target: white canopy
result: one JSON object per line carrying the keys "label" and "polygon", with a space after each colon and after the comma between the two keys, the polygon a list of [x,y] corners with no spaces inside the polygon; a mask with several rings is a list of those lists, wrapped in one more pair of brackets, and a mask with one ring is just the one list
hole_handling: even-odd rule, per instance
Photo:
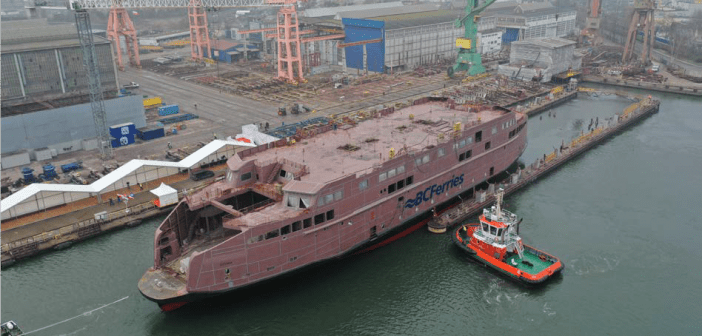
{"label": "white canopy", "polygon": [[160,186],[156,189],[150,190],[150,192],[159,197],[177,193],[177,190],[169,186],[162,182]]}
{"label": "white canopy", "polygon": [[159,187],[149,191],[155,195],[159,198],[157,205],[160,207],[164,207],[173,204],[178,203],[178,197],[177,190],[169,186],[162,182]]}

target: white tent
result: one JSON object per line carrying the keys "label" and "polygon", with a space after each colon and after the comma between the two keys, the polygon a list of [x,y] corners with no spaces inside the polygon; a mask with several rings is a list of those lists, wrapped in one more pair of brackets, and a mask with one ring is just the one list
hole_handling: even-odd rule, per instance
{"label": "white tent", "polygon": [[158,202],[156,206],[163,207],[177,203],[178,199],[177,190],[163,183],[159,187],[150,191],[150,192],[158,197]]}

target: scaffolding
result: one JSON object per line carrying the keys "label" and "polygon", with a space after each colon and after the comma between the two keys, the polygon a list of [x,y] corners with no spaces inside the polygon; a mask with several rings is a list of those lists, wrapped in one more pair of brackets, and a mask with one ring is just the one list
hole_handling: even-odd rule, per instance
{"label": "scaffolding", "polygon": [[89,91],[92,112],[95,125],[96,133],[101,156],[105,159],[112,157],[112,150],[109,132],[107,126],[103,93],[100,80],[100,76],[94,44],[91,25],[89,15],[85,10],[78,9],[75,14],[77,30],[83,56],[83,61],[88,75]]}

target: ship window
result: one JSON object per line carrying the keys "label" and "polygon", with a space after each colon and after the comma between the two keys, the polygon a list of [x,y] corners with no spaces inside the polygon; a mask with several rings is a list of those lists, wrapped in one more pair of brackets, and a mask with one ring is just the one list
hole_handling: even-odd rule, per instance
{"label": "ship window", "polygon": [[415,160],[415,164],[418,166],[422,164],[422,158],[416,158]]}
{"label": "ship window", "polygon": [[322,196],[320,196],[317,201],[317,206],[323,206],[325,204],[324,199],[324,197]]}
{"label": "ship window", "polygon": [[495,235],[496,233],[496,227],[492,226],[490,226],[490,234]]}
{"label": "ship window", "polygon": [[482,224],[483,230],[483,231],[488,232],[488,225],[484,223]]}
{"label": "ship window", "polygon": [[387,177],[390,178],[394,177],[396,174],[396,169],[392,169],[388,171]]}
{"label": "ship window", "polygon": [[405,182],[405,180],[401,180],[397,182],[397,190],[401,190],[400,189],[404,188]]}
{"label": "ship window", "polygon": [[334,211],[333,209],[328,211],[327,211],[326,215],[326,219],[329,220],[335,219],[334,218]]}
{"label": "ship window", "polygon": [[285,225],[287,226],[282,227],[280,231],[281,231],[281,235],[286,235],[290,233],[291,231],[291,226],[289,225]]}
{"label": "ship window", "polygon": [[397,174],[401,174],[405,172],[405,168],[403,164],[402,166],[397,167]]}
{"label": "ship window", "polygon": [[489,174],[490,176],[494,175],[494,167],[491,167],[490,170]]}
{"label": "ship window", "polygon": [[405,179],[407,187],[408,186],[410,185],[413,184],[413,176],[410,176]]}
{"label": "ship window", "polygon": [[396,189],[396,185],[394,184],[392,184],[388,186],[388,193],[393,193]]}
{"label": "ship window", "polygon": [[359,189],[362,190],[366,189],[368,186],[368,180],[365,180],[359,183]]}
{"label": "ship window", "polygon": [[461,153],[459,156],[459,161],[463,161],[465,158],[465,153]]}
{"label": "ship window", "polygon": [[334,193],[334,200],[337,201],[343,198],[343,191],[341,190]]}
{"label": "ship window", "polygon": [[267,233],[266,234],[265,238],[267,239],[271,239],[279,236],[279,230],[277,229],[272,231],[271,231]]}
{"label": "ship window", "polygon": [[292,224],[292,231],[294,232],[298,231],[302,229],[302,223],[301,221],[297,221],[293,223]]}
{"label": "ship window", "polygon": [[498,229],[497,234],[499,236],[503,235],[502,234],[503,229],[499,228],[501,229]]}
{"label": "ship window", "polygon": [[309,197],[300,197],[299,208],[304,209],[309,207],[310,206],[310,202]]}
{"label": "ship window", "polygon": [[380,174],[379,175],[379,182],[381,182],[387,179],[387,173],[385,172]]}
{"label": "ship window", "polygon": [[316,225],[323,223],[325,220],[325,214],[323,213],[319,214],[314,217],[315,226]]}
{"label": "ship window", "polygon": [[251,171],[241,175],[241,181],[245,181],[250,179],[252,175]]}
{"label": "ship window", "polygon": [[458,148],[461,148],[465,146],[466,144],[466,140],[464,139],[460,141],[459,144]]}
{"label": "ship window", "polygon": [[491,141],[490,143],[489,141],[485,143],[485,150],[489,150],[491,146]]}
{"label": "ship window", "polygon": [[492,134],[496,134],[497,132],[497,128],[498,127],[494,126],[492,128]]}
{"label": "ship window", "polygon": [[227,173],[227,181],[230,182],[232,181],[233,174],[232,171],[228,170]]}
{"label": "ship window", "polygon": [[422,159],[423,164],[424,163],[428,163],[430,161],[430,157],[429,155],[425,155]]}
{"label": "ship window", "polygon": [[473,142],[473,138],[472,137],[468,137],[467,139],[466,137],[467,144],[471,144]]}
{"label": "ship window", "polygon": [[444,156],[445,154],[445,150],[444,148],[440,148],[439,147],[437,156],[440,157]]}
{"label": "ship window", "polygon": [[325,204],[329,204],[334,201],[334,196],[333,194],[329,194],[325,196]]}
{"label": "ship window", "polygon": [[285,170],[281,169],[279,173],[279,176],[282,177],[286,177],[287,172]]}
{"label": "ship window", "polygon": [[478,131],[477,133],[476,131],[475,138],[475,142],[481,142],[482,140],[482,131]]}
{"label": "ship window", "polygon": [[287,204],[288,207],[292,207],[294,208],[298,206],[299,202],[299,196],[293,195],[288,195],[287,198],[288,199]]}
{"label": "ship window", "polygon": [[307,228],[311,227],[312,219],[310,218],[308,218],[303,220],[303,228]]}

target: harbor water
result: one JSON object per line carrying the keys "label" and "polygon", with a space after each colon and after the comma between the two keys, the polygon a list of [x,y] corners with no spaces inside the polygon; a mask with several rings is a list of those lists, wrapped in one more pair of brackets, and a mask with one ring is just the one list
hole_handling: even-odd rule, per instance
{"label": "harbor water", "polygon": [[[162,313],[156,305],[141,296],[136,285],[145,270],[153,264],[153,233],[161,218],[146,221],[141,226],[97,237],[60,251],[25,260],[2,271],[2,321],[15,320],[25,332],[66,321],[31,335],[490,335],[503,334],[540,335],[549,334],[600,335],[698,335],[702,333],[702,262],[702,226],[699,218],[702,157],[702,99],[656,93],[662,100],[660,111],[505,200],[505,207],[524,218],[520,232],[525,242],[560,258],[566,264],[563,274],[541,288],[527,289],[472,261],[453,246],[449,235],[435,235],[421,229],[381,249],[334,262],[276,281],[257,290],[186,306],[171,313]],[[529,144],[521,160],[528,165],[587,129],[591,119],[599,118],[600,123],[631,102],[616,96],[591,97],[581,94],[578,98],[530,119],[528,130]]]}

